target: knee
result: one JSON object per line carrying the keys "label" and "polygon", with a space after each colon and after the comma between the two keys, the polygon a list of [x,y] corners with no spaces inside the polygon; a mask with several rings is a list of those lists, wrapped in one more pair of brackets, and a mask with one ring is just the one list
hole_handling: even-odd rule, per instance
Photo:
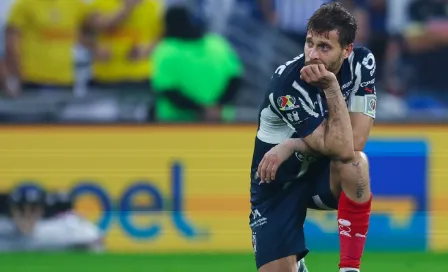
{"label": "knee", "polygon": [[268,263],[259,268],[258,272],[295,272],[299,271],[298,268],[299,268],[296,255],[290,255],[292,256],[285,257]]}
{"label": "knee", "polygon": [[353,160],[349,162],[344,163],[336,161],[332,161],[332,172],[338,179],[340,184],[340,188],[351,198],[356,199],[363,199],[370,196],[370,187],[369,166],[368,159],[364,152],[355,152],[355,156]]}
{"label": "knee", "polygon": [[332,169],[342,174],[346,172],[352,172],[357,169],[365,170],[368,171],[369,165],[368,159],[366,154],[364,152],[360,151],[356,151],[354,154],[354,158],[350,161],[346,162],[336,161],[332,161],[331,164]]}
{"label": "knee", "polygon": [[368,158],[366,154],[364,152],[360,151],[355,151],[354,154],[354,161],[359,161],[364,164],[368,167]]}

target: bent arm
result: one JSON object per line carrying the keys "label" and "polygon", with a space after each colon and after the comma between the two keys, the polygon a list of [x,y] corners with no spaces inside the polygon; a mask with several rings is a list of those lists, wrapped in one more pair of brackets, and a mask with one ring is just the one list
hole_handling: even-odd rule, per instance
{"label": "bent arm", "polygon": [[[353,141],[354,151],[363,151],[366,143],[370,134],[371,127],[373,126],[374,119],[361,113],[350,113],[351,124],[353,131]],[[308,145],[305,140],[300,138],[294,139],[287,139],[282,145],[288,146],[288,149],[304,154],[311,154],[318,155],[319,153]]]}
{"label": "bent arm", "polygon": [[350,161],[354,155],[352,127],[349,114],[342,94],[338,85],[336,85],[329,90],[325,90],[327,100],[329,116],[327,121],[326,120],[308,136],[304,138],[305,143],[312,149],[321,154],[329,157],[335,160],[346,161]]}
{"label": "bent arm", "polygon": [[6,62],[5,60],[6,70],[11,74],[9,75],[19,79],[21,75],[20,62],[20,58],[19,45],[20,33],[18,28],[12,27],[8,27],[6,31]]}
{"label": "bent arm", "polygon": [[126,5],[126,4],[116,11],[116,12],[109,15],[104,15],[99,13],[95,13],[90,16],[87,21],[87,25],[95,31],[108,31],[112,30],[121,24],[125,20],[126,20],[132,11],[133,11],[134,7],[133,5]]}
{"label": "bent arm", "polygon": [[374,119],[362,113],[350,113],[352,127],[353,129],[354,151],[363,151],[367,141],[370,134],[371,128],[373,125]]}

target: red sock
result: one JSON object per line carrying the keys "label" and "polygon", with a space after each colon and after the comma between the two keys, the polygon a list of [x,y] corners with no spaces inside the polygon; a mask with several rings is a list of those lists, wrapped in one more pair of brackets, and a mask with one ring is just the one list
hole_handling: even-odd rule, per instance
{"label": "red sock", "polygon": [[360,268],[360,263],[364,248],[369,224],[372,196],[370,198],[366,203],[357,203],[351,200],[342,192],[340,196],[338,210],[338,223],[340,243],[340,259],[339,268]]}

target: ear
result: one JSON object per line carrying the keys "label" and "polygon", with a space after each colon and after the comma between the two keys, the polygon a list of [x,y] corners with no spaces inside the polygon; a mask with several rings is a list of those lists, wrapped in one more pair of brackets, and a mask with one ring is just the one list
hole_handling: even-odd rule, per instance
{"label": "ear", "polygon": [[344,59],[348,58],[353,51],[354,45],[352,42],[351,44],[347,45],[343,50],[343,55]]}

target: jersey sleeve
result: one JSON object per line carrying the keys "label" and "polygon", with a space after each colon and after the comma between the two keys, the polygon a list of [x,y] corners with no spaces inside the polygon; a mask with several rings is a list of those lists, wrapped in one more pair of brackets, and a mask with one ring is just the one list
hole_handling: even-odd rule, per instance
{"label": "jersey sleeve", "polygon": [[357,112],[362,113],[374,119],[376,115],[377,98],[375,86],[375,82],[376,64],[374,55],[367,48],[362,48],[354,64],[353,70],[355,77],[355,82],[353,91],[350,96],[348,102],[348,106],[349,112]]}
{"label": "jersey sleeve", "polygon": [[284,90],[274,90],[269,96],[269,106],[275,114],[288,124],[288,126],[295,131],[295,135],[299,138],[304,138],[313,132],[324,120],[324,116],[321,98],[318,91],[310,88],[304,87],[305,84],[300,84],[296,81],[294,81],[291,86],[284,86]]}

